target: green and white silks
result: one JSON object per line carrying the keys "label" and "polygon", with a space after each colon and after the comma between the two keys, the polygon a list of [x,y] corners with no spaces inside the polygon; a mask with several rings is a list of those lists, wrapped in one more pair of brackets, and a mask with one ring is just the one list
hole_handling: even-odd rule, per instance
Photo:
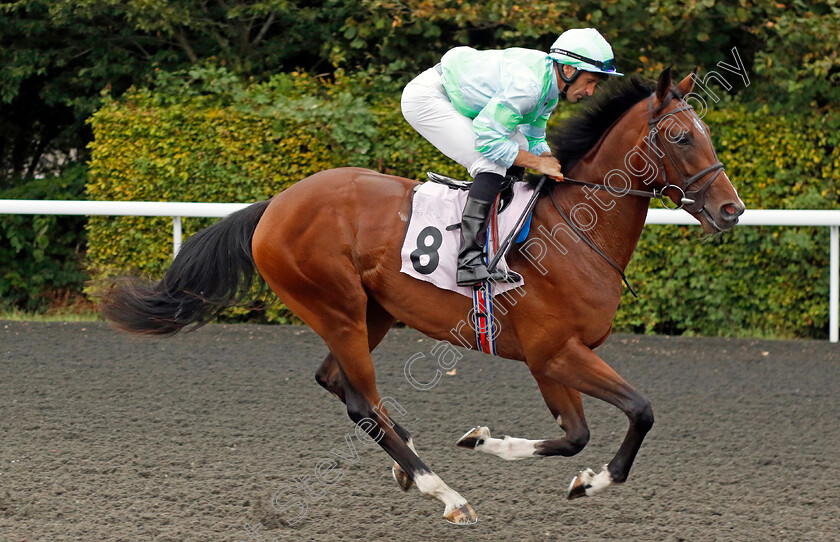
{"label": "green and white silks", "polygon": [[546,121],[558,103],[559,91],[554,60],[542,51],[519,48],[500,50],[480,51],[467,47],[458,47],[447,52],[441,60],[441,81],[452,104],[459,113],[473,120],[473,129],[475,133],[475,149],[488,159],[507,168],[511,166],[518,153],[519,147],[510,137],[517,127],[527,140],[529,151],[537,156],[550,151],[545,138]]}

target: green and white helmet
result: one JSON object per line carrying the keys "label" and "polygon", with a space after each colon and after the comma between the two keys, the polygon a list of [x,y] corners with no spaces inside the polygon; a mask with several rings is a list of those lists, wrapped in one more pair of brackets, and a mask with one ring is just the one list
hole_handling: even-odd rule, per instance
{"label": "green and white helmet", "polygon": [[549,56],[557,62],[571,66],[579,70],[610,75],[620,76],[624,75],[616,71],[614,55],[611,46],[599,32],[592,28],[566,30],[554,43],[550,49]]}

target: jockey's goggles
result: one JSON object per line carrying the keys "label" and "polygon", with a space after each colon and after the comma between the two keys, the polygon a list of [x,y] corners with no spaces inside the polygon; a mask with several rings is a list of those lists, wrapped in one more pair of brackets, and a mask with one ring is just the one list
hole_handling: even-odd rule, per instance
{"label": "jockey's goggles", "polygon": [[587,63],[592,65],[605,72],[616,72],[615,58],[602,61],[595,60],[567,50],[557,48],[553,48],[548,52],[552,53],[561,54]]}

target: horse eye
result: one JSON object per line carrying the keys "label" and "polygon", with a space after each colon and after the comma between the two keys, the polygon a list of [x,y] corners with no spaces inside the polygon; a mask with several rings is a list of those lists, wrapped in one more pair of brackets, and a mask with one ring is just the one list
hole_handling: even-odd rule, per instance
{"label": "horse eye", "polygon": [[678,138],[676,142],[678,145],[682,145],[685,146],[690,144],[690,140],[686,134],[681,134],[679,138]]}

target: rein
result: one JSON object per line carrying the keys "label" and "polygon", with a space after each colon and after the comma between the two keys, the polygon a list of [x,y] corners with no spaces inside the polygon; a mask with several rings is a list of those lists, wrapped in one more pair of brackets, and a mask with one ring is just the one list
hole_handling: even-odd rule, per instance
{"label": "rein", "polygon": [[[563,183],[567,183],[574,184],[600,190],[605,190],[616,193],[621,196],[627,195],[631,195],[653,199],[657,199],[661,201],[665,207],[674,210],[682,209],[682,205],[675,208],[671,208],[664,204],[664,190],[668,188],[680,188],[673,185],[669,185],[659,190],[655,189],[648,191],[630,189],[618,191],[614,191],[605,185],[564,177]],[[687,198],[682,198],[681,201],[688,204],[693,204],[694,200]]]}
{"label": "rein", "polygon": [[[668,148],[663,143],[656,125],[662,120],[692,108],[689,104],[654,118],[653,105],[655,93],[650,95],[648,107],[649,115],[649,140],[646,153],[647,159],[651,161],[650,152],[656,142],[658,148],[664,149],[664,153],[684,181],[682,187],[670,183],[666,176],[662,159],[662,151],[656,153],[659,169],[662,173],[663,188],[649,191],[629,189],[620,191],[621,195],[630,195],[660,200],[663,206],[672,210],[684,209],[689,212],[706,212],[704,207],[705,193],[725,167],[719,160],[713,146],[712,151],[717,162],[688,177],[680,169]],[[562,210],[554,198],[554,191],[550,190],[549,198],[556,211],[572,230],[595,252],[619,273],[623,282],[634,297],[638,296],[628,281],[622,268],[599,248],[576,226]],[[681,192],[678,207],[668,207],[664,202],[664,191],[673,187]],[[572,179],[564,176],[564,182],[612,192],[607,185]],[[688,190],[691,185],[712,172],[715,172],[708,181],[696,190]]]}
{"label": "rein", "polygon": [[630,284],[624,272],[619,265],[615,262],[594,244],[568,217],[561,209],[554,199],[553,191],[549,191],[549,198],[556,211],[561,217],[582,240],[594,251],[617,271],[620,275],[624,283],[633,296],[638,298],[638,296]]}

